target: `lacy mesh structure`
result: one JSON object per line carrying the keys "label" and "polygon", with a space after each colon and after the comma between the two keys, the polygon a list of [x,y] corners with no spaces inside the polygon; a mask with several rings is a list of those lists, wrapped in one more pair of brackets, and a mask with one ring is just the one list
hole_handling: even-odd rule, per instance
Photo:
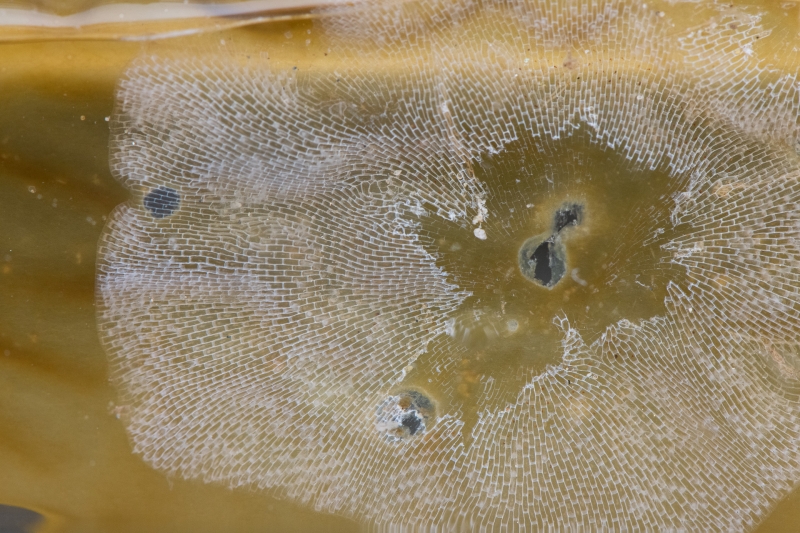
{"label": "lacy mesh structure", "polygon": [[662,12],[614,1],[536,2],[512,1],[373,4],[354,13],[330,11],[325,19],[336,70],[284,71],[231,53],[199,57],[144,57],[134,63],[120,85],[112,129],[112,169],[134,198],[114,211],[101,238],[98,277],[99,327],[134,450],[151,466],[173,476],[262,490],[381,530],[751,530],[800,479],[800,187],[798,79],[766,66],[752,51],[762,29],[757,16],[721,10],[714,23],[675,36]]}

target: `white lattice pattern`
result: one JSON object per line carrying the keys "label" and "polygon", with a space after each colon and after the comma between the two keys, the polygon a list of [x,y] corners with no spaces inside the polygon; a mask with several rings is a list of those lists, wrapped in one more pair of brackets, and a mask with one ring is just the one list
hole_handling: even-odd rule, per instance
{"label": "white lattice pattern", "polygon": [[[324,18],[337,71],[274,71],[265,61],[232,61],[227,55],[143,57],[130,68],[120,86],[113,126],[112,169],[134,196],[113,213],[101,239],[98,283],[101,333],[135,452],[168,475],[259,489],[379,528],[427,531],[651,530],[738,531],[752,529],[800,478],[800,179],[798,77],[773,70],[753,53],[754,39],[764,33],[757,16],[721,11],[717,23],[674,36],[658,11],[615,1],[565,2],[507,1],[381,4]],[[474,424],[462,408],[442,400],[430,420],[393,396],[415,361],[453,373],[465,348],[454,338],[453,323],[476,288],[449,267],[459,261],[454,248],[439,248],[426,220],[453,223],[473,243],[483,230],[489,242],[520,224],[514,218],[547,192],[547,174],[524,176],[518,191],[483,178],[476,168],[521,142],[544,169],[566,167],[578,160],[551,161],[578,137],[643,171],[661,169],[669,178],[665,221],[664,312],[647,320],[618,320],[592,342],[564,313],[550,315],[562,337],[561,361],[515,384],[508,406],[493,400],[505,384],[484,377]],[[664,230],[644,224],[624,234],[628,246],[640,246]],[[445,387],[434,400],[458,394]],[[577,270],[564,283],[582,283]]]}

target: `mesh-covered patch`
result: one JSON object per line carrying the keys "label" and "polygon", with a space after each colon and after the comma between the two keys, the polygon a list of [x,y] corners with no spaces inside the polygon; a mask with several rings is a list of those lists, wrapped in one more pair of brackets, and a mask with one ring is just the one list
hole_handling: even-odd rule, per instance
{"label": "mesh-covered patch", "polygon": [[344,514],[379,529],[418,531],[660,530],[741,531],[752,529],[800,479],[800,413],[798,347],[800,314],[800,166],[798,162],[798,80],[758,60],[751,44],[764,32],[757,17],[725,7],[708,27],[677,34],[666,16],[636,2],[460,1],[374,3],[355,12],[337,9],[324,17],[335,69],[282,72],[260,62],[177,55],[137,59],[119,86],[110,164],[119,181],[148,197],[116,209],[100,241],[98,276],[99,327],[135,452],[164,473],[237,487],[263,489],[327,512]]}

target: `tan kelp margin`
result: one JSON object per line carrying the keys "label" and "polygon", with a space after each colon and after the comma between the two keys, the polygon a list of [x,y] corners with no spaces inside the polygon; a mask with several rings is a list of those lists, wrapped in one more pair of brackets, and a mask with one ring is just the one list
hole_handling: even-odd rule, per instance
{"label": "tan kelp margin", "polygon": [[[31,6],[0,5],[0,42],[61,41],[150,41],[216,32],[262,24],[311,18],[313,9],[331,3],[330,0],[307,1],[303,0],[256,0],[209,2],[188,2],[117,2],[100,0],[90,7],[81,1],[47,0]],[[352,9],[359,9],[355,4]]]}
{"label": "tan kelp margin", "polygon": [[259,489],[384,530],[674,529],[752,530],[800,478],[800,344],[798,79],[772,70],[759,59],[754,44],[763,34],[758,17],[722,9],[714,23],[675,35],[662,11],[619,2],[559,3],[512,1],[379,4],[355,14],[325,17],[335,69],[276,70],[250,50],[140,58],[121,81],[112,128],[112,169],[134,198],[114,211],[101,238],[98,281],[100,330],[121,399],[120,411],[137,454],[171,476]]}

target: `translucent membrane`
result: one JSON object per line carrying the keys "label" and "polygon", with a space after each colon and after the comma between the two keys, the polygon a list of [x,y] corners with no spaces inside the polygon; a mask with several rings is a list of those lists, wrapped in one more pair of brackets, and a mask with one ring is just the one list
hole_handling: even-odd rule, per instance
{"label": "translucent membrane", "polygon": [[[798,316],[798,85],[794,74],[774,80],[768,99],[748,52],[758,22],[721,15],[717,25],[674,36],[656,10],[614,2],[564,4],[521,2],[378,5],[355,16],[330,17],[331,53],[343,58],[343,66],[332,71],[281,71],[237,53],[216,58],[148,57],[134,64],[120,86],[111,166],[135,198],[112,215],[100,244],[100,329],[125,406],[124,419],[136,451],[153,466],[172,475],[279,491],[291,499],[381,527],[518,529],[567,528],[742,530],[751,529],[800,475]],[[181,206],[167,217],[154,217],[146,199],[165,187],[178,192]]]}

